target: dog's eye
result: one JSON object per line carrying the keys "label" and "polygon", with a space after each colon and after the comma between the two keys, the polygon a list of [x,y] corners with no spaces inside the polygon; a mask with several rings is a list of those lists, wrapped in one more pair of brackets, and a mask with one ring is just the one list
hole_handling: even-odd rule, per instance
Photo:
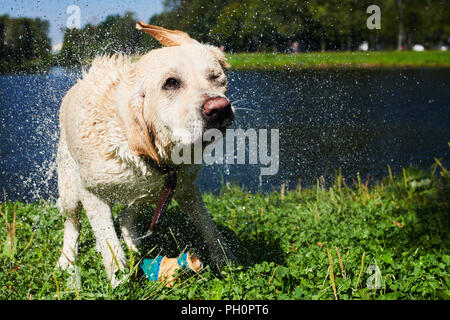
{"label": "dog's eye", "polygon": [[164,89],[168,90],[172,90],[178,88],[180,84],[177,79],[173,78],[168,78],[170,79],[167,79],[163,86]]}
{"label": "dog's eye", "polygon": [[215,80],[219,78],[220,76],[220,74],[213,74],[211,75],[210,76],[210,80]]}

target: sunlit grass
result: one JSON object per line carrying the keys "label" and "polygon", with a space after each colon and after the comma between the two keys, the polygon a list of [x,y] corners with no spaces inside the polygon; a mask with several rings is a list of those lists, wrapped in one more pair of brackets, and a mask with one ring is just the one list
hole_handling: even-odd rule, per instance
{"label": "sunlit grass", "polygon": [[450,52],[436,51],[427,51],[423,52],[405,51],[401,52],[393,51],[375,51],[373,52],[316,52],[292,54],[270,53],[241,53],[228,55],[228,61],[231,65],[233,69],[268,69],[291,68],[307,68],[346,67],[388,67],[411,66],[450,66]]}
{"label": "sunlit grass", "polygon": [[[69,274],[54,268],[62,246],[64,216],[60,215],[54,203],[41,202],[28,204],[7,202],[0,205],[0,299],[340,299],[450,299],[450,237],[450,174],[438,160],[429,172],[407,167],[400,176],[392,176],[388,167],[385,180],[370,185],[358,176],[352,181],[345,181],[338,172],[331,186],[326,188],[320,183],[311,187],[265,193],[250,193],[238,187],[226,185],[219,195],[203,194],[206,206],[241,261],[241,265],[224,268],[220,274],[207,267],[198,274],[182,275],[171,289],[145,280],[134,280],[134,269],[140,258],[129,254],[130,280],[114,289],[108,284],[101,257],[95,250],[95,240],[87,220],[83,214],[78,260],[74,263],[79,269],[80,286],[73,286],[74,280]],[[206,260],[206,251],[193,227],[177,206],[173,205],[163,220],[160,235],[148,243],[149,257],[159,253],[174,256],[187,246],[194,248]],[[121,207],[116,205],[114,211],[115,217]]]}

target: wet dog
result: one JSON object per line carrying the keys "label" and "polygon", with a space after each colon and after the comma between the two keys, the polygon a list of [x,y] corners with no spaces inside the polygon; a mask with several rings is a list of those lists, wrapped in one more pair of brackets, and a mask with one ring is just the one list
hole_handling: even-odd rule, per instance
{"label": "wet dog", "polygon": [[62,102],[60,110],[60,136],[57,159],[58,171],[59,209],[67,215],[64,227],[64,243],[58,266],[65,269],[71,266],[77,254],[81,207],[85,210],[95,236],[97,249],[101,254],[110,281],[117,281],[114,275],[118,268],[122,270],[126,267],[126,257],[114,228],[111,207],[117,201],[127,204],[119,218],[122,237],[129,248],[138,251],[138,237],[135,222],[136,216],[150,205],[155,204],[165,183],[165,168],[177,171],[178,183],[174,192],[174,198],[203,236],[208,248],[213,263],[220,264],[226,259],[235,260],[232,254],[226,246],[217,228],[207,212],[195,180],[199,167],[195,165],[173,165],[170,155],[175,145],[192,145],[201,140],[204,132],[209,128],[223,129],[233,121],[234,110],[226,96],[227,80],[225,71],[229,67],[222,51],[216,47],[199,43],[184,32],[152,26],[138,21],[137,28],[156,38],[164,47],[153,50],[133,62],[130,57],[120,55],[97,57],[90,68],[67,93]]}

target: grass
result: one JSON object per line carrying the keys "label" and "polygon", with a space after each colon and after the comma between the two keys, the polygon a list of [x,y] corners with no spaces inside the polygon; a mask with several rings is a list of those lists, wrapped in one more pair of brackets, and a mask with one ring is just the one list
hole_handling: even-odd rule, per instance
{"label": "grass", "polygon": [[[315,299],[450,299],[450,218],[450,173],[437,161],[429,172],[410,167],[404,170],[402,175],[395,177],[387,170],[385,180],[370,185],[358,177],[352,182],[341,179],[339,173],[331,187],[325,188],[319,180],[314,187],[291,190],[284,189],[268,193],[250,193],[238,187],[226,185],[219,195],[204,194],[205,202],[214,219],[241,261],[241,265],[224,267],[221,272],[214,271],[208,266],[198,274],[184,274],[171,288],[132,277],[140,258],[129,253],[129,268],[125,272],[131,279],[114,289],[108,284],[100,255],[95,251],[95,240],[87,220],[83,214],[79,251],[75,272],[71,275],[54,268],[62,246],[64,217],[58,213],[54,203],[41,202],[28,204],[5,202],[0,205],[0,299]],[[159,253],[174,257],[187,246],[193,247],[202,258],[206,260],[206,251],[193,227],[176,205],[172,205],[163,220],[158,240],[150,238],[146,246],[147,256],[154,256]],[[122,207],[118,205],[114,209],[115,216]],[[144,226],[149,221],[143,219]]]}
{"label": "grass", "polygon": [[450,67],[450,52],[436,51],[415,52],[413,51],[376,51],[372,52],[314,52],[294,54],[268,53],[246,53],[230,54],[226,57],[234,70],[264,69],[307,68],[351,67],[431,67],[435,66],[446,67]]}

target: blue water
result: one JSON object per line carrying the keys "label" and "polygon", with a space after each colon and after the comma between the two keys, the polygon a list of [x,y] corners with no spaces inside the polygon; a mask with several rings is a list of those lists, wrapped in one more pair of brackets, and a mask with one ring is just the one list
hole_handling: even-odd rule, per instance
{"label": "blue water", "polygon": [[[340,167],[346,179],[353,179],[359,173],[364,181],[369,175],[372,182],[387,176],[387,165],[391,166],[394,173],[400,173],[402,167],[411,164],[427,169],[434,161],[434,157],[443,158],[448,165],[450,133],[450,68],[424,68],[420,69],[349,69],[281,71],[246,71],[229,73],[229,96],[238,108],[233,128],[280,129],[280,168],[277,175],[259,178],[261,165],[213,165],[204,167],[198,181],[202,191],[216,191],[226,182],[238,183],[251,191],[277,189],[285,182],[293,189],[300,179],[303,186],[311,185],[320,175],[329,182]],[[0,199],[6,198],[10,200],[33,201],[41,198],[52,199],[57,196],[56,187],[55,157],[58,138],[58,112],[61,99],[75,82],[80,72],[56,68],[49,73],[40,75],[0,76]]]}

